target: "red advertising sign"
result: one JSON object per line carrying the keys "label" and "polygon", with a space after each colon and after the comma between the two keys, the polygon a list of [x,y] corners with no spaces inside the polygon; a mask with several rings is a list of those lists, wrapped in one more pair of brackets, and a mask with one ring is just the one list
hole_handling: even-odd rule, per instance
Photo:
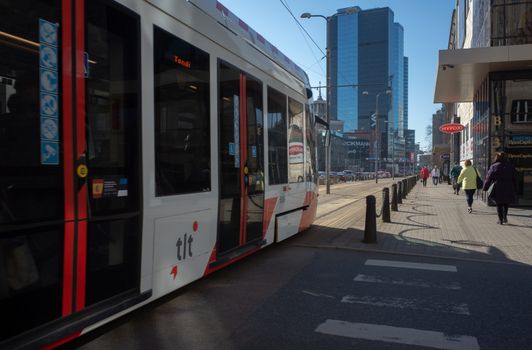
{"label": "red advertising sign", "polygon": [[464,126],[460,124],[456,124],[452,123],[450,124],[445,124],[440,126],[439,128],[440,132],[445,133],[457,133],[462,131],[463,129],[464,131]]}

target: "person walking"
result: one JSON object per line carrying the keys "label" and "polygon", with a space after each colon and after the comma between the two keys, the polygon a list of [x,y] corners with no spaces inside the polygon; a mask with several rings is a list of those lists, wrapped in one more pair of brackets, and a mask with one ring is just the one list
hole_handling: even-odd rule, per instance
{"label": "person walking", "polygon": [[426,187],[427,183],[427,180],[429,176],[429,171],[427,167],[425,166],[423,166],[421,170],[420,176],[422,180],[423,186],[424,187]]}
{"label": "person walking", "polygon": [[468,207],[468,212],[472,213],[473,196],[476,191],[477,187],[477,183],[476,179],[478,175],[479,176],[476,170],[472,165],[471,160],[466,160],[464,163],[465,168],[461,171],[458,177],[457,182],[462,185],[466,194],[466,199]]}
{"label": "person walking", "polygon": [[460,185],[457,180],[463,168],[460,166],[459,162],[455,162],[455,163],[452,169],[451,170],[450,174],[453,188],[456,195],[459,195],[460,187]]}
{"label": "person walking", "polygon": [[431,172],[433,183],[436,187],[439,181],[440,176],[440,172],[437,166],[435,165]]}
{"label": "person walking", "polygon": [[483,190],[487,192],[491,185],[493,185],[493,187],[488,195],[488,200],[493,200],[496,204],[498,217],[499,219],[497,223],[501,225],[507,223],[507,216],[509,204],[515,202],[517,183],[517,173],[515,168],[512,164],[508,162],[506,153],[502,152],[496,154],[495,161],[489,168],[486,179],[484,183]]}

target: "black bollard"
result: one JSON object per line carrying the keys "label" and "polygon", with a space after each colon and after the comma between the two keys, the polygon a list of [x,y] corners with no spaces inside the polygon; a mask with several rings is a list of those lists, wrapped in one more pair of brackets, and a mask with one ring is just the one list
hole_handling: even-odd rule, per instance
{"label": "black bollard", "polygon": [[406,199],[407,193],[408,191],[406,183],[406,180],[402,180],[402,185],[403,183],[402,190],[402,198],[405,199]]}
{"label": "black bollard", "polygon": [[390,207],[389,192],[389,188],[383,188],[383,200],[381,212],[382,217],[382,221],[387,223],[391,222],[390,213]]}
{"label": "black bollard", "polygon": [[403,199],[402,192],[402,182],[398,182],[397,185],[398,186],[397,201],[398,204],[402,204],[402,197]]}
{"label": "black bollard", "polygon": [[394,211],[398,211],[398,206],[397,199],[398,195],[397,190],[397,186],[396,184],[392,184],[392,191],[391,206],[391,210]]}
{"label": "black bollard", "polygon": [[363,243],[377,243],[376,230],[376,198],[372,195],[368,195],[366,198],[366,215],[364,235]]}

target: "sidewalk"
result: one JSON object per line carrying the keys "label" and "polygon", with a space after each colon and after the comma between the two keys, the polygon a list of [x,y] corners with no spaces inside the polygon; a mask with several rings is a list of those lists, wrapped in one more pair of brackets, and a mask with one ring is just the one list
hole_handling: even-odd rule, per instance
{"label": "sidewalk", "polygon": [[464,191],[458,196],[453,194],[452,187],[446,184],[435,186],[429,184],[424,188],[419,182],[399,207],[399,212],[391,212],[392,223],[382,223],[378,217],[377,244],[365,244],[361,242],[364,234],[365,201],[358,201],[351,207],[340,208],[330,214],[319,216],[311,229],[289,241],[291,245],[371,251],[439,257],[526,264],[532,265],[532,210],[510,208],[507,225],[498,225],[495,207],[488,207],[480,201],[475,200],[472,214],[468,214]]}

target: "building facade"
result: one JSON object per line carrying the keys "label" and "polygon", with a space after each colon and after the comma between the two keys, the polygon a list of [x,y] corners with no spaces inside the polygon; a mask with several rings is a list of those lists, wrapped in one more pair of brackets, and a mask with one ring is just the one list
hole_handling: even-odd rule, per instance
{"label": "building facade", "polygon": [[[453,153],[460,152],[460,160],[471,159],[484,177],[496,153],[505,151],[518,171],[517,205],[532,206],[532,0],[517,1],[505,0],[458,0],[451,21],[451,30],[448,49],[440,51],[435,97],[435,101],[454,105],[455,112],[452,118],[459,119],[466,129],[461,133],[459,142],[451,141]],[[455,150],[457,142],[461,149]]]}
{"label": "building facade", "polygon": [[[374,133],[370,141],[372,148],[372,157],[384,160],[381,164],[382,168],[394,158],[404,157],[405,149],[405,131],[408,122],[405,108],[408,98],[407,83],[408,61],[404,56],[404,29],[400,24],[394,22],[394,14],[390,7],[362,10],[358,7],[340,9],[329,19],[329,43],[331,59],[330,71],[331,75],[331,120],[343,120],[343,132],[370,131]],[[377,115],[377,127],[372,127],[372,115]],[[391,90],[388,95],[385,90]]]}

